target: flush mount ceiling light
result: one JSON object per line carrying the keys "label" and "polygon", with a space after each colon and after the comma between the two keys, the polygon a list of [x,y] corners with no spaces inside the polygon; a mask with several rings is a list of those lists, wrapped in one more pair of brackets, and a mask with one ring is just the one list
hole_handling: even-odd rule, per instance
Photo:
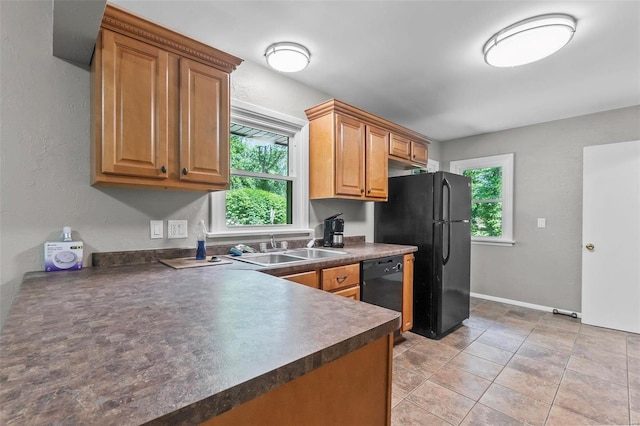
{"label": "flush mount ceiling light", "polygon": [[285,72],[297,72],[306,68],[310,61],[310,53],[307,48],[299,44],[291,42],[279,42],[271,45],[266,49],[265,54],[267,64],[272,68],[278,71]]}
{"label": "flush mount ceiling light", "polygon": [[574,18],[568,15],[560,14],[548,14],[526,19],[510,26],[500,31],[490,38],[483,48],[485,61],[490,65],[497,67],[512,67],[537,61],[554,53],[567,44],[572,38],[576,28],[576,22]]}

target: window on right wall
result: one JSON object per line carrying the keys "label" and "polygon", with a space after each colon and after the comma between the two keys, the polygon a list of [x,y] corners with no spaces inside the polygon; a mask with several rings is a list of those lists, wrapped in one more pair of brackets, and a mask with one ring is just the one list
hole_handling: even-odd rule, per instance
{"label": "window on right wall", "polygon": [[450,172],[466,176],[471,178],[472,186],[471,229],[472,242],[481,244],[504,245],[513,245],[513,185],[514,153],[454,161],[450,161]]}

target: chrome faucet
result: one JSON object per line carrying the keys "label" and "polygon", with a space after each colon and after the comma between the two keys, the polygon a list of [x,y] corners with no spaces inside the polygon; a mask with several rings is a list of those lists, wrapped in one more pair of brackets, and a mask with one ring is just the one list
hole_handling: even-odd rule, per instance
{"label": "chrome faucet", "polygon": [[275,235],[271,235],[270,240],[271,248],[274,249],[275,249],[277,245],[276,246],[276,242]]}

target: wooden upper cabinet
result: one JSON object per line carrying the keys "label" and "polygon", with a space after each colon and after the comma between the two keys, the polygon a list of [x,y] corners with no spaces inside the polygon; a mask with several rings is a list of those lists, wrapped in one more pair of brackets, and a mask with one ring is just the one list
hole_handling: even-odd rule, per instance
{"label": "wooden upper cabinet", "polygon": [[366,158],[365,162],[366,166],[366,196],[370,198],[377,198],[386,200],[388,192],[388,170],[387,163],[388,153],[387,149],[389,142],[389,132],[383,129],[371,126],[367,126],[366,131]]}
{"label": "wooden upper cabinet", "polygon": [[117,7],[107,4],[99,32],[91,70],[92,139],[91,166],[92,185],[201,191],[223,190],[229,188],[229,74],[241,63],[240,59],[148,21]]}
{"label": "wooden upper cabinet", "polygon": [[180,104],[181,126],[180,151],[180,177],[181,181],[198,182],[225,185],[229,184],[229,110],[228,106],[229,92],[229,74],[184,58],[180,60]]}
{"label": "wooden upper cabinet", "polygon": [[101,165],[102,173],[160,179],[167,179],[169,135],[167,131],[168,113],[168,53],[162,50],[122,35],[105,30],[102,35],[102,57],[104,74],[103,95],[104,108],[103,123],[102,158]]}
{"label": "wooden upper cabinet", "polygon": [[409,160],[411,156],[411,141],[407,138],[398,135],[392,134],[390,138],[389,156],[401,159]]}
{"label": "wooden upper cabinet", "polygon": [[336,186],[335,190],[336,194],[341,195],[360,197],[364,194],[365,189],[364,178],[365,180],[364,160],[364,145],[365,127],[363,123],[345,116],[336,115],[336,133],[335,172]]}
{"label": "wooden upper cabinet", "polygon": [[[358,199],[368,201],[386,201],[388,192],[388,164],[393,154],[397,156],[406,151],[403,161],[416,165],[423,165],[411,161],[413,143],[417,144],[415,153],[426,161],[428,139],[424,136],[336,99],[332,99],[305,111],[310,123],[309,128],[309,193],[311,199],[336,198]],[[400,146],[394,136],[404,138],[407,146]]]}
{"label": "wooden upper cabinet", "polygon": [[389,159],[395,162],[393,164],[401,163],[405,163],[409,166],[419,167],[426,166],[428,159],[428,147],[426,142],[412,140],[406,137],[396,134],[392,134],[390,138],[389,149]]}
{"label": "wooden upper cabinet", "polygon": [[412,155],[411,156],[411,161],[416,164],[422,165],[426,165],[428,161],[428,149],[427,144],[418,142],[412,141],[411,148]]}

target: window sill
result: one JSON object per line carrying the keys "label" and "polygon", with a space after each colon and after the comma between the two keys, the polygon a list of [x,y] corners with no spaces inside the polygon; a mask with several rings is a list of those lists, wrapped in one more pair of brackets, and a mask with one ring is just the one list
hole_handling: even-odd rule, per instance
{"label": "window sill", "polygon": [[268,230],[240,230],[234,231],[212,232],[207,232],[207,238],[211,239],[231,237],[254,237],[276,235],[299,235],[312,237],[315,231],[312,229],[301,229],[279,228]]}
{"label": "window sill", "polygon": [[474,245],[480,245],[501,246],[513,246],[515,243],[515,241],[509,240],[476,240],[472,239],[471,244]]}

